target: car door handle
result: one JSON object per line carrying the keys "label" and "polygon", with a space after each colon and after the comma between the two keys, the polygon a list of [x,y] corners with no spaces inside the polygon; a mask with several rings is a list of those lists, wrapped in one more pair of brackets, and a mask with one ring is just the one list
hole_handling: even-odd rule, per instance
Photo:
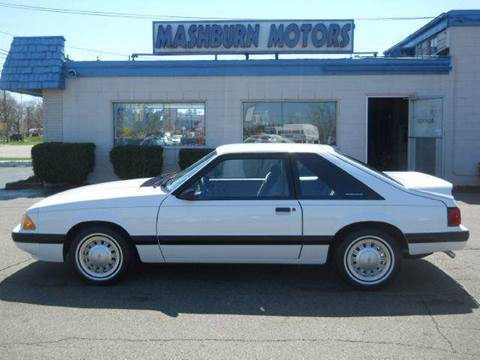
{"label": "car door handle", "polygon": [[291,212],[291,208],[287,207],[278,207],[274,210],[278,213],[286,213]]}

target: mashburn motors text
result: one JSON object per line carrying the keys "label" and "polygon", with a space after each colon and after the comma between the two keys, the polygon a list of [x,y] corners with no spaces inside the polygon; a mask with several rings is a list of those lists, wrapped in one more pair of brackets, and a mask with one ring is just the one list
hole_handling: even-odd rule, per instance
{"label": "mashburn motors text", "polygon": [[[304,23],[294,22],[290,23],[270,24],[269,28],[256,23],[242,24],[243,23],[223,24],[158,24],[154,38],[154,49],[217,49],[221,48],[228,49],[232,48],[253,49],[259,48],[276,49],[287,48],[291,49],[312,48],[316,49],[327,48],[334,48],[341,49],[350,46],[353,34],[353,22],[338,23],[334,22]],[[268,31],[268,36],[263,35],[261,31]]]}

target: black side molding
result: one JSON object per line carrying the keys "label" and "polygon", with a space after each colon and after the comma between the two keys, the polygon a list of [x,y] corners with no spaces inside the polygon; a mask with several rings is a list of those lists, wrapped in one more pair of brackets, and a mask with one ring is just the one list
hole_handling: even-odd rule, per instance
{"label": "black side molding", "polygon": [[61,234],[51,234],[29,233],[24,233],[12,232],[12,238],[14,242],[25,243],[30,243],[53,244],[62,244],[65,239],[65,235]]}
{"label": "black side molding", "polygon": [[469,236],[469,231],[468,230],[464,231],[451,232],[429,233],[415,233],[405,234],[408,243],[425,243],[448,242],[463,242],[468,240]]}
{"label": "black side molding", "polygon": [[334,236],[250,236],[203,236],[160,236],[158,239],[159,243],[163,245],[320,245],[329,245]]}
{"label": "black side molding", "polygon": [[[208,235],[196,236],[162,236],[158,237],[154,235],[139,235],[131,237],[135,245],[158,245],[159,243],[165,245],[320,245],[329,245],[333,239],[333,236],[239,236],[212,236]],[[65,235],[61,234],[17,233],[19,232],[12,232],[12,238],[14,242],[48,244],[62,244],[65,240]]]}
{"label": "black side molding", "polygon": [[139,235],[133,236],[132,234],[131,238],[136,245],[158,245],[158,240],[157,236],[153,235]]}

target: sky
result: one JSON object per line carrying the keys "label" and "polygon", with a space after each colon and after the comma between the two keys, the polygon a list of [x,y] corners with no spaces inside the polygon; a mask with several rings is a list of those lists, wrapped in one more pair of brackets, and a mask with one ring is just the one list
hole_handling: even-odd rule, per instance
{"label": "sky", "polygon": [[[5,3],[67,9],[111,12],[122,12],[154,15],[157,20],[179,20],[174,17],[185,16],[210,18],[287,19],[355,19],[354,51],[377,51],[381,53],[427,23],[429,19],[415,20],[363,20],[360,18],[404,17],[434,17],[451,9],[480,9],[480,0],[344,0],[340,1],[308,0],[296,0],[289,2],[278,0],[243,0],[239,1],[185,0],[162,1],[158,0],[76,0],[0,0],[0,50],[9,50],[12,37],[8,33],[18,36],[38,36],[63,35],[66,40],[66,54],[73,60],[126,60],[131,53],[152,53],[152,19],[134,19],[77,15],[7,8],[1,6]],[[115,53],[111,54],[82,50],[77,48],[85,48]],[[0,68],[6,58],[0,56]]]}

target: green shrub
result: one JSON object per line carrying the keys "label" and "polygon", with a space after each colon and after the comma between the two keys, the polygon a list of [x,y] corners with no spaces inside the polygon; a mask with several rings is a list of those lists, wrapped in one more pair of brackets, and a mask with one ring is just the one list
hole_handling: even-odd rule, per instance
{"label": "green shrub", "polygon": [[94,157],[95,145],[92,143],[73,143],[48,142],[34,145],[31,151],[33,170],[36,177],[42,181],[53,184],[65,184],[78,185],[86,182],[88,174],[93,171],[94,165]]}
{"label": "green shrub", "polygon": [[121,145],[113,148],[110,152],[110,160],[113,166],[114,171],[117,176],[122,179],[127,179],[157,176],[161,174],[163,162],[163,148],[160,146],[148,146],[126,145]]}
{"label": "green shrub", "polygon": [[194,163],[206,155],[214,150],[215,149],[205,148],[183,148],[185,149],[180,149],[178,159],[178,164],[181,170],[185,169],[186,168]]}

